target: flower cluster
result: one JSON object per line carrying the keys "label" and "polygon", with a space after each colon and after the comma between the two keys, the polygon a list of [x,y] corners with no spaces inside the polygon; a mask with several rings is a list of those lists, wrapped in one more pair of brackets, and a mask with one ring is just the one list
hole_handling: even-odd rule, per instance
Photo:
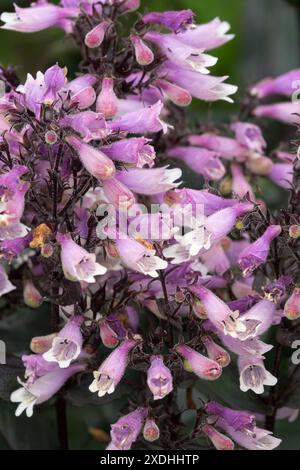
{"label": "flower cluster", "polygon": [[[183,448],[204,438],[207,446],[229,450],[237,446],[249,449],[273,449],[282,442],[273,435],[275,417],[285,408],[285,394],[275,403],[278,368],[269,372],[265,356],[274,346],[265,342],[265,334],[274,325],[284,325],[286,330],[297,327],[300,316],[297,245],[300,234],[299,215],[298,163],[295,150],[282,146],[270,153],[259,125],[253,123],[253,116],[267,116],[291,123],[295,121],[299,103],[261,104],[260,100],[276,94],[290,96],[293,82],[300,78],[300,69],[251,87],[245,117],[233,122],[226,131],[204,126],[187,129],[181,108],[189,105],[194,97],[209,102],[220,100],[231,102],[237,87],[225,83],[227,76],[214,77],[209,70],[218,60],[209,52],[232,39],[228,24],[218,19],[196,26],[191,10],[135,14],[140,0],[61,0],[59,6],[40,0],[28,8],[15,7],[15,13],[2,13],[2,28],[29,33],[58,26],[71,35],[82,51],[83,59],[77,77],[68,78],[67,69],[57,64],[20,84],[12,72],[2,71],[7,92],[0,100],[0,168],[1,212],[0,217],[1,293],[34,308],[50,303],[54,327],[47,336],[33,338],[30,346],[32,354],[22,356],[25,372],[20,388],[12,392],[10,401],[18,403],[16,416],[24,412],[30,417],[35,407],[53,396],[75,375],[77,384],[89,377],[89,391],[101,397],[114,393],[130,369],[141,376],[128,399],[129,412],[111,426],[111,441],[107,449],[127,450],[143,435],[143,446],[150,446],[153,441],[161,448]],[[227,366],[235,372],[235,381],[243,392],[252,391],[266,402],[267,430],[257,425],[263,418],[256,413],[232,409],[216,401],[194,403],[188,397],[194,385],[219,380]],[[260,180],[273,182],[292,193],[288,209],[278,216],[271,214],[257,191]],[[176,392],[187,385],[187,407],[198,410],[193,434],[182,434]],[[189,168],[200,177],[197,189],[183,185],[182,168]],[[132,13],[134,20],[128,36],[120,36],[119,24]]]}

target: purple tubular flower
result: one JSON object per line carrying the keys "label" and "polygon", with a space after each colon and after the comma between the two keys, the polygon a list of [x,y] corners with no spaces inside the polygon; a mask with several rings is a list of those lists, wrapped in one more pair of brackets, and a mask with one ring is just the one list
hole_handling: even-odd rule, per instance
{"label": "purple tubular flower", "polygon": [[120,418],[116,423],[111,426],[111,443],[109,447],[110,449],[119,450],[129,450],[134,442],[136,441],[142,429],[145,420],[148,414],[148,409],[143,407],[139,407],[134,411]]}
{"label": "purple tubular flower", "polygon": [[293,177],[293,164],[291,163],[273,163],[271,171],[268,173],[268,177],[278,185],[284,188],[285,189],[289,189],[292,187]]}
{"label": "purple tubular flower", "polygon": [[250,338],[243,340],[238,339],[227,335],[227,336],[221,333],[220,336],[224,345],[231,351],[240,356],[247,356],[252,355],[256,357],[263,357],[266,352],[270,351],[274,346],[267,344],[260,340],[256,337]]}
{"label": "purple tubular flower", "polygon": [[250,90],[251,94],[256,96],[259,98],[263,98],[274,95],[284,95],[289,97],[291,95],[295,92],[295,83],[300,80],[300,69],[295,69],[279,76],[275,78],[267,78],[258,83]]}
{"label": "purple tubular flower", "polygon": [[189,91],[191,95],[201,100],[215,102],[213,101],[223,100],[229,102],[234,102],[229,96],[237,92],[237,87],[229,84],[223,83],[229,76],[217,77],[209,75],[204,75],[196,71],[180,68],[179,70],[177,64],[173,64],[171,61],[167,61],[162,65],[161,70],[162,76],[168,80],[173,82],[183,88]]}
{"label": "purple tubular flower", "polygon": [[193,24],[193,20],[194,14],[191,10],[187,9],[187,10],[174,11],[156,12],[151,12],[143,15],[142,20],[145,24],[158,24],[167,28],[171,30],[176,33],[183,31],[189,28]]}
{"label": "purple tubular flower", "polygon": [[75,131],[80,134],[84,142],[89,142],[92,140],[99,140],[107,136],[108,133],[106,123],[101,113],[96,113],[92,111],[85,111],[74,114],[67,115],[58,122],[63,127],[70,127]]}
{"label": "purple tubular flower", "polygon": [[167,153],[168,156],[178,158],[182,160],[194,171],[202,175],[209,180],[220,180],[224,176],[225,172],[225,168],[219,158],[220,155],[213,151],[198,147],[179,147],[179,146],[170,149]]}
{"label": "purple tubular flower", "polygon": [[30,242],[32,239],[32,235],[33,234],[29,233],[24,237],[18,237],[14,239],[10,239],[4,240],[0,242],[0,257],[4,256],[3,257],[7,260],[10,261],[15,257],[22,253],[23,250],[28,247]]}
{"label": "purple tubular flower", "polygon": [[160,168],[147,169],[141,168],[124,170],[116,174],[117,179],[127,186],[132,191],[138,194],[153,195],[163,193],[177,187],[181,183],[175,181],[180,178],[182,173],[180,169],[176,168],[168,169],[168,167],[158,167]]}
{"label": "purple tubular flower", "polygon": [[251,185],[247,180],[244,175],[240,165],[236,164],[232,164],[231,166],[232,180],[232,192],[237,195],[241,198],[248,194],[251,198],[251,200],[255,201],[255,198]]}
{"label": "purple tubular flower", "polygon": [[101,275],[106,273],[106,268],[100,264],[96,262],[96,255],[88,252],[74,242],[68,234],[58,234],[57,239],[61,246],[61,259],[63,271],[66,278],[74,282],[79,281],[84,281],[88,283],[95,283],[95,276]]}
{"label": "purple tubular flower", "polygon": [[231,129],[235,132],[235,136],[238,143],[242,145],[252,151],[262,154],[267,145],[265,140],[262,135],[261,129],[257,126],[251,123],[243,122],[237,122],[231,125]]}
{"label": "purple tubular flower", "polygon": [[300,116],[299,118],[300,110],[300,105],[297,101],[295,102],[285,102],[266,105],[262,105],[255,108],[253,112],[255,116],[261,117],[265,117],[280,121],[285,123],[294,125],[300,123]]}
{"label": "purple tubular flower", "polygon": [[262,236],[252,243],[241,252],[238,261],[239,266],[242,272],[244,277],[248,277],[252,275],[255,270],[266,261],[269,253],[270,247],[271,242],[280,234],[282,230],[280,226],[276,225],[270,225],[266,230]]}
{"label": "purple tubular flower", "polygon": [[107,156],[113,160],[121,161],[121,162],[136,166],[137,168],[141,168],[145,165],[151,167],[154,165],[155,153],[154,147],[149,144],[150,140],[143,137],[135,138],[124,139],[114,142],[107,146],[102,147],[101,149]]}
{"label": "purple tubular flower", "polygon": [[102,152],[94,147],[83,142],[82,140],[75,136],[70,136],[66,138],[68,142],[73,148],[77,153],[83,165],[90,174],[96,178],[102,180],[108,179],[113,177],[115,173],[115,167],[112,161]]}
{"label": "purple tubular flower", "polygon": [[240,389],[244,392],[251,390],[257,394],[262,394],[264,391],[264,385],[273,386],[277,383],[277,378],[272,375],[271,373],[266,370],[262,358],[251,355],[252,356],[240,356],[238,360],[238,366],[240,374]]}
{"label": "purple tubular flower", "polygon": [[132,340],[125,340],[106,358],[97,371],[93,371],[94,379],[89,388],[92,393],[96,392],[100,398],[106,394],[112,394],[124,375],[128,360],[129,352],[136,346],[136,341]]}
{"label": "purple tubular flower", "polygon": [[188,346],[183,344],[175,346],[175,351],[181,355],[186,361],[185,367],[190,371],[196,374],[200,378],[206,380],[215,380],[219,378],[222,373],[222,369],[220,365],[215,361],[208,358],[197,352]]}
{"label": "purple tubular flower", "polygon": [[102,86],[101,91],[97,97],[96,106],[96,111],[102,114],[106,119],[110,119],[116,115],[118,111],[118,99],[115,93],[114,88],[114,82],[112,78],[108,77],[104,77],[102,81]]}
{"label": "purple tubular flower", "polygon": [[230,262],[226,255],[221,243],[216,243],[218,244],[213,245],[210,249],[205,252],[201,253],[200,258],[205,265],[209,272],[214,272],[221,276],[230,269]]}
{"label": "purple tubular flower", "polygon": [[232,427],[235,431],[248,432],[246,431],[253,433],[256,423],[255,416],[245,411],[234,410],[230,408],[224,406],[214,401],[210,401],[205,405],[204,409],[206,413],[211,414],[224,419],[228,425]]}
{"label": "purple tubular flower", "polygon": [[77,8],[66,7],[64,8],[46,3],[41,4],[35,4],[28,8],[22,8],[15,5],[15,13],[2,13],[0,19],[5,23],[2,27],[2,29],[13,30],[28,33],[40,31],[54,26],[61,27],[69,32],[71,23],[70,20],[78,15],[79,11]]}
{"label": "purple tubular flower", "polygon": [[175,36],[183,43],[196,48],[204,50],[208,50],[216,48],[220,46],[233,39],[234,35],[226,34],[230,28],[230,24],[226,22],[222,22],[219,18],[216,18],[211,21],[205,24],[198,25],[196,28],[192,28],[182,32]]}
{"label": "purple tubular flower", "polygon": [[66,369],[57,368],[52,371],[47,373],[36,379],[33,383],[29,384],[21,382],[19,378],[18,381],[22,386],[22,387],[13,392],[10,397],[10,401],[14,403],[19,403],[15,413],[16,416],[20,416],[25,410],[27,417],[31,417],[33,414],[33,410],[34,406],[42,403],[48,400],[58,392],[58,391],[71,376],[81,371],[86,367],[82,364],[75,364]]}
{"label": "purple tubular flower", "polygon": [[232,440],[227,436],[223,434],[216,429],[212,426],[208,424],[205,424],[201,427],[201,431],[209,438],[216,449],[221,451],[234,450],[234,444]]}
{"label": "purple tubular flower", "polygon": [[209,149],[218,153],[222,157],[226,159],[231,161],[234,159],[238,161],[244,161],[247,157],[248,149],[239,143],[233,138],[225,137],[210,133],[205,133],[201,135],[190,135],[188,139],[191,145],[195,145]]}
{"label": "purple tubular flower", "polygon": [[185,89],[166,80],[162,79],[159,79],[154,82],[154,84],[162,93],[166,99],[168,99],[178,106],[183,107],[189,106],[191,104],[192,98],[191,94]]}
{"label": "purple tubular flower", "polygon": [[167,395],[173,390],[173,384],[172,375],[170,371],[164,364],[162,356],[151,356],[151,365],[147,372],[147,382],[148,386],[153,394],[154,400],[162,399]]}
{"label": "purple tubular flower", "polygon": [[108,321],[104,319],[105,320],[100,320],[99,325],[99,329],[100,335],[102,342],[106,347],[110,348],[114,348],[118,345],[119,341],[117,333],[114,330],[110,325]]}
{"label": "purple tubular flower", "polygon": [[122,210],[130,208],[135,202],[135,197],[131,190],[124,184],[116,178],[111,178],[106,180],[103,180],[102,185],[103,190],[104,194],[110,203],[112,203],[117,209]]}
{"label": "purple tubular flower", "polygon": [[118,238],[116,241],[116,247],[119,255],[123,263],[129,268],[142,273],[145,275],[148,275],[152,277],[158,277],[158,273],[157,270],[164,269],[168,266],[168,263],[157,256],[155,250],[147,247],[135,240],[127,237],[123,238]]}
{"label": "purple tubular flower", "polygon": [[272,450],[277,447],[278,447],[282,440],[273,436],[272,432],[256,427],[254,429],[253,433],[246,433],[240,430],[236,430],[231,426],[222,418],[218,418],[218,426],[222,429],[236,442],[241,446],[249,450]]}
{"label": "purple tubular flower", "polygon": [[79,316],[75,316],[70,320],[68,322],[53,340],[51,348],[47,352],[43,354],[43,358],[48,362],[57,362],[60,368],[65,368],[69,367],[71,362],[78,358],[82,348],[83,340],[80,328],[83,318]]}
{"label": "purple tubular flower", "polygon": [[253,209],[253,203],[239,203],[231,207],[226,208],[216,212],[208,217],[205,222],[205,226],[208,231],[212,234],[212,240],[215,242],[220,240],[228,234],[233,228],[236,222],[237,218]]}
{"label": "purple tubular flower", "polygon": [[142,108],[136,111],[129,112],[118,118],[108,123],[108,128],[112,131],[120,131],[131,132],[137,134],[141,134],[158,132],[162,129],[165,134],[167,131],[169,126],[159,118],[163,108],[163,104],[161,101],[157,101],[156,103],[150,106]]}
{"label": "purple tubular flower", "polygon": [[227,334],[236,338],[241,333],[246,332],[246,327],[242,319],[239,315],[238,311],[234,312],[218,297],[205,287],[197,285],[199,286],[193,286],[189,289],[196,297],[202,301],[204,308],[208,318],[216,328],[226,335]]}
{"label": "purple tubular flower", "polygon": [[25,367],[25,373],[24,375],[26,380],[26,384],[28,385],[32,384],[40,377],[53,370],[58,368],[57,364],[53,362],[50,363],[45,360],[41,354],[33,354],[29,355],[22,355],[22,361]]}
{"label": "purple tubular flower", "polygon": [[274,315],[276,310],[276,304],[267,300],[262,300],[257,303],[249,310],[242,315],[241,318],[244,322],[246,326],[246,330],[239,336],[242,340],[257,336],[262,334],[268,330],[272,324],[274,319]]}

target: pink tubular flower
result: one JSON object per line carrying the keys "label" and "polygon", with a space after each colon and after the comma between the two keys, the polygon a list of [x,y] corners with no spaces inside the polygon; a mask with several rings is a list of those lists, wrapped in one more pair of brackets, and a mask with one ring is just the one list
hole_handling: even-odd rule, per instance
{"label": "pink tubular flower", "polygon": [[142,39],[142,38],[137,35],[131,34],[130,39],[134,49],[136,60],[140,65],[145,66],[150,65],[154,60],[154,55],[152,51]]}
{"label": "pink tubular flower", "polygon": [[261,300],[241,316],[242,321],[246,324],[246,328],[245,332],[241,333],[239,337],[242,341],[243,340],[254,337],[262,334],[268,330],[271,326],[273,322],[276,309],[276,303],[266,300]]}
{"label": "pink tubular flower", "polygon": [[26,380],[26,384],[29,385],[33,383],[40,377],[53,370],[57,368],[57,364],[53,362],[51,364],[45,360],[41,354],[32,354],[28,355],[22,355],[22,361],[25,367],[25,372],[24,376]]}
{"label": "pink tubular flower", "polygon": [[82,348],[83,340],[80,328],[83,318],[79,316],[75,316],[70,320],[68,322],[53,340],[51,348],[47,352],[42,355],[44,359],[49,362],[57,362],[60,368],[65,368],[69,367],[71,362],[78,358]]}
{"label": "pink tubular flower", "polygon": [[223,368],[229,365],[231,360],[229,355],[227,351],[226,351],[219,345],[214,342],[210,336],[203,336],[202,335],[201,340],[205,347],[209,358],[215,361]]}
{"label": "pink tubular flower", "polygon": [[236,431],[246,432],[253,433],[256,423],[255,416],[246,411],[242,411],[234,410],[230,408],[224,406],[214,401],[210,401],[205,405],[204,409],[206,413],[219,417],[223,418],[229,426],[230,426]]}
{"label": "pink tubular flower", "polygon": [[43,301],[43,298],[41,294],[30,279],[28,279],[24,281],[23,298],[26,305],[32,308],[39,308]]}
{"label": "pink tubular flower", "polygon": [[225,172],[225,168],[222,163],[219,159],[219,156],[216,152],[202,148],[196,147],[182,147],[178,146],[170,149],[167,154],[169,156],[181,159],[195,172],[203,175],[205,179],[212,180],[220,180],[224,176]]}
{"label": "pink tubular flower", "polygon": [[188,29],[193,22],[193,18],[194,14],[191,10],[181,10],[179,11],[153,12],[143,15],[142,20],[145,24],[158,24],[167,28],[177,33],[181,31],[185,31],[185,29]]}
{"label": "pink tubular flower", "polygon": [[113,131],[120,131],[131,132],[137,134],[143,134],[157,132],[161,130],[166,133],[169,127],[165,122],[160,119],[160,115],[163,109],[163,104],[161,101],[157,101],[156,103],[148,107],[144,107],[136,111],[132,111],[127,113],[120,117],[108,123],[109,129]]}
{"label": "pink tubular flower", "polygon": [[118,99],[114,91],[114,83],[113,79],[109,77],[105,77],[102,81],[102,88],[100,93],[97,98],[96,105],[96,111],[100,113],[107,119],[109,119],[116,115],[118,111]]}
{"label": "pink tubular flower", "polygon": [[116,177],[131,190],[137,194],[152,195],[163,193],[177,187],[181,183],[176,181],[180,178],[182,173],[180,169],[176,168],[169,169],[168,167],[151,168],[151,169],[144,168],[130,169],[117,173]]}
{"label": "pink tubular flower", "polygon": [[204,424],[201,428],[202,432],[209,437],[209,438],[216,449],[224,451],[225,450],[233,450],[234,448],[234,444],[232,440],[227,436],[223,434],[216,429],[212,426],[208,424]]}
{"label": "pink tubular flower", "polygon": [[235,205],[218,211],[208,217],[205,222],[205,226],[208,232],[212,233],[212,239],[215,243],[220,240],[226,236],[233,228],[236,222],[237,218],[253,209],[253,203],[239,203]]}
{"label": "pink tubular flower", "polygon": [[129,450],[134,442],[135,442],[142,429],[145,420],[148,414],[148,408],[139,407],[134,411],[120,418],[116,423],[111,426],[111,444],[110,449],[119,450]]}
{"label": "pink tubular flower", "polygon": [[16,288],[9,280],[6,272],[1,263],[0,266],[0,297],[16,289]]}
{"label": "pink tubular flower", "polygon": [[254,115],[260,117],[265,117],[280,121],[285,123],[294,125],[300,123],[300,116],[299,118],[300,110],[300,105],[298,101],[294,102],[285,102],[266,105],[262,105],[255,108]]}
{"label": "pink tubular flower", "polygon": [[181,355],[187,362],[186,366],[188,370],[193,372],[200,378],[206,380],[216,380],[221,376],[222,372],[222,368],[217,362],[206,357],[186,345],[183,344],[175,346],[175,351]]}
{"label": "pink tubular flower", "polygon": [[240,165],[236,164],[232,164],[231,166],[232,180],[232,192],[242,198],[248,194],[254,202],[255,198],[251,184],[248,182],[243,173]]}
{"label": "pink tubular flower", "polygon": [[267,145],[265,140],[259,127],[251,123],[243,122],[236,122],[231,125],[231,129],[235,132],[237,142],[250,150],[259,154],[262,154]]}
{"label": "pink tubular flower", "polygon": [[293,177],[293,164],[291,163],[273,163],[271,170],[268,174],[268,177],[278,185],[284,188],[285,189],[289,189],[292,187]]}
{"label": "pink tubular flower", "polygon": [[135,197],[131,190],[124,184],[115,177],[102,181],[102,186],[104,194],[109,202],[113,204],[118,210],[126,209],[130,208],[135,202]]}
{"label": "pink tubular flower", "polygon": [[145,275],[148,275],[152,277],[158,277],[157,270],[165,269],[168,265],[168,263],[157,256],[155,250],[147,247],[135,240],[127,237],[125,238],[120,238],[116,240],[116,247],[119,255],[123,263],[129,268],[142,273]]}
{"label": "pink tubular flower", "polygon": [[148,386],[153,394],[154,400],[162,399],[167,395],[173,390],[173,383],[172,376],[170,371],[164,364],[162,356],[151,356],[151,365],[147,372],[147,382]]}
{"label": "pink tubular flower", "polygon": [[199,135],[190,135],[188,139],[191,145],[195,145],[209,149],[218,153],[222,157],[230,161],[234,159],[238,161],[243,161],[247,158],[248,149],[242,145],[232,138],[220,136],[212,133],[206,133]]}
{"label": "pink tubular flower", "polygon": [[218,297],[206,288],[202,286],[192,286],[190,289],[195,296],[201,300],[208,318],[216,327],[226,335],[229,335],[235,338],[239,336],[239,334],[246,331],[246,326],[240,316],[238,311],[234,312]]}
{"label": "pink tubular flower", "polygon": [[300,288],[296,287],[293,291],[291,295],[286,302],[284,308],[284,315],[290,320],[295,320],[299,318],[300,316]]}
{"label": "pink tubular flower", "polygon": [[106,123],[101,113],[96,113],[92,111],[84,111],[73,114],[67,115],[58,122],[63,127],[71,127],[75,131],[80,134],[84,142],[89,142],[92,140],[99,140],[105,137],[108,133]]}
{"label": "pink tubular flower", "polygon": [[75,136],[68,136],[67,139],[68,143],[72,146],[77,153],[83,165],[90,174],[96,178],[101,180],[105,180],[110,178],[114,176],[115,172],[115,167],[112,161],[102,152],[94,147],[83,142],[82,140]]}
{"label": "pink tubular flower", "polygon": [[262,236],[248,246],[240,253],[238,263],[244,277],[250,277],[256,269],[265,262],[268,256],[271,242],[280,234],[282,230],[280,226],[276,225],[270,225],[266,230]]}
{"label": "pink tubular flower", "polygon": [[244,392],[251,390],[257,394],[262,394],[264,391],[264,385],[273,386],[277,383],[277,378],[272,375],[271,373],[266,370],[263,361],[262,357],[248,356],[240,356],[238,360],[238,366],[240,374],[240,389]]}
{"label": "pink tubular flower", "polygon": [[22,8],[15,5],[15,13],[2,13],[0,19],[5,23],[2,27],[2,29],[12,30],[29,33],[35,32],[55,26],[61,27],[66,30],[70,30],[70,19],[76,17],[80,11],[76,8],[64,8],[46,3],[38,4],[33,5],[29,8]]}
{"label": "pink tubular flower", "polygon": [[106,358],[97,371],[93,372],[94,379],[89,388],[92,393],[96,392],[100,398],[106,394],[112,394],[124,375],[128,360],[130,351],[135,347],[137,341],[131,340],[125,340]]}
{"label": "pink tubular flower", "polygon": [[295,83],[300,80],[300,69],[295,69],[279,76],[275,78],[268,78],[264,79],[252,87],[251,94],[256,96],[259,98],[263,98],[274,95],[285,95],[289,97],[291,95],[295,92]]}
{"label": "pink tubular flower", "polygon": [[150,140],[143,137],[137,137],[139,138],[132,137],[134,138],[124,139],[114,142],[107,146],[102,147],[101,150],[109,157],[113,160],[115,160],[131,165],[141,168],[146,165],[150,167],[154,166],[155,152],[154,147],[149,144]]}
{"label": "pink tubular flower", "polygon": [[191,28],[187,30],[177,34],[176,37],[182,42],[190,46],[205,50],[210,50],[220,46],[233,39],[234,35],[226,34],[230,28],[230,24],[226,22],[222,22],[219,18],[216,18],[211,21],[207,23],[199,25],[195,28]]}
{"label": "pink tubular flower", "polygon": [[90,48],[95,48],[100,46],[104,40],[105,34],[107,30],[110,25],[110,21],[103,21],[97,25],[90,31],[86,34],[85,39],[85,45]]}
{"label": "pink tubular flower", "polygon": [[72,281],[84,281],[88,283],[95,283],[95,276],[105,274],[107,268],[96,262],[96,255],[88,252],[75,243],[68,234],[58,234],[57,239],[61,246],[61,259],[63,271],[66,278]]}
{"label": "pink tubular flower", "polygon": [[19,403],[15,413],[16,416],[20,416],[25,410],[27,417],[31,417],[33,414],[33,410],[34,406],[42,403],[48,400],[58,392],[58,391],[71,376],[81,371],[85,368],[85,365],[75,364],[66,369],[57,368],[43,375],[37,379],[31,384],[22,383],[19,378],[18,381],[22,386],[22,387],[13,392],[10,397],[10,401],[14,403]]}
{"label": "pink tubular flower", "polygon": [[160,431],[155,421],[151,418],[147,418],[143,429],[143,436],[145,440],[149,442],[153,442],[159,439],[160,435]]}

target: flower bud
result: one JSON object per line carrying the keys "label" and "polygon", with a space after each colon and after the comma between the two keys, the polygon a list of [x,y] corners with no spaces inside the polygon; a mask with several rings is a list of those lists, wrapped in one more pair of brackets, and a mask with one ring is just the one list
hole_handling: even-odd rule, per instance
{"label": "flower bud", "polygon": [[93,105],[96,99],[96,93],[93,87],[89,86],[88,86],[84,88],[75,93],[71,98],[71,105],[76,104],[80,110],[83,110],[88,108]]}
{"label": "flower bud", "polygon": [[176,352],[180,354],[189,364],[194,374],[201,378],[205,380],[215,380],[219,378],[222,373],[222,369],[217,362],[206,357],[184,344],[180,344],[175,347]]}
{"label": "flower bud", "polygon": [[154,83],[164,94],[170,101],[178,106],[188,106],[190,105],[192,101],[192,97],[190,93],[188,91],[181,87],[165,80],[159,79],[161,80],[156,80]]}
{"label": "flower bud", "polygon": [[117,114],[118,110],[118,99],[114,91],[114,83],[112,78],[107,77],[103,79],[102,84],[102,88],[100,93],[98,96],[96,103],[96,111],[102,113],[105,118],[107,119],[111,118]]}
{"label": "flower bud", "polygon": [[152,51],[139,36],[135,35],[131,35],[130,38],[134,48],[136,60],[140,65],[145,66],[149,65],[153,62],[154,58],[154,55]]}
{"label": "flower bud", "polygon": [[100,46],[104,40],[105,34],[111,22],[107,21],[103,21],[92,29],[91,31],[86,34],[85,39],[85,45],[90,48],[95,48]]}
{"label": "flower bud", "polygon": [[38,308],[41,304],[43,300],[43,297],[34,285],[31,280],[26,280],[24,284],[24,288],[23,293],[24,303],[28,306],[32,308]]}
{"label": "flower bud", "polygon": [[229,353],[220,346],[213,341],[211,337],[207,336],[203,336],[201,339],[207,351],[209,358],[217,362],[222,368],[228,366],[231,360],[230,357]]}
{"label": "flower bud", "polygon": [[113,348],[117,346],[119,342],[118,337],[115,331],[110,327],[109,323],[105,320],[101,320],[99,323],[100,336],[103,344],[108,348]]}
{"label": "flower bud", "polygon": [[246,162],[246,166],[253,174],[260,175],[264,176],[269,174],[272,168],[273,164],[272,160],[267,157],[261,156],[259,158],[251,159]]}
{"label": "flower bud", "polygon": [[153,395],[154,400],[161,399],[170,393],[173,389],[173,384],[172,375],[170,371],[164,364],[162,356],[151,356],[151,365],[147,373],[147,383]]}
{"label": "flower bud", "polygon": [[50,243],[46,243],[48,244],[43,245],[41,249],[41,254],[44,258],[48,258],[52,256],[53,254],[53,247]]}
{"label": "flower bud", "polygon": [[294,239],[298,239],[300,236],[300,225],[291,225],[289,228],[289,236]]}
{"label": "flower bud", "polygon": [[233,450],[234,448],[234,444],[232,440],[227,436],[218,431],[212,426],[208,424],[205,424],[202,428],[202,432],[207,436],[208,436],[214,446],[217,450]]}
{"label": "flower bud", "polygon": [[56,337],[57,333],[53,333],[55,334],[51,334],[32,338],[30,345],[30,347],[31,351],[37,354],[42,354],[50,349],[52,345],[53,339]]}
{"label": "flower bud", "polygon": [[155,419],[149,418],[147,419],[143,429],[143,436],[145,440],[149,442],[153,442],[159,439],[160,435],[160,432],[158,427],[154,420]]}
{"label": "flower bud", "polygon": [[284,315],[290,320],[294,320],[299,318],[300,316],[300,288],[296,287],[293,291],[292,295],[289,298],[286,302],[284,308]]}
{"label": "flower bud", "polygon": [[50,130],[45,133],[45,141],[48,145],[52,145],[56,144],[56,143],[58,139],[57,135],[55,131]]}

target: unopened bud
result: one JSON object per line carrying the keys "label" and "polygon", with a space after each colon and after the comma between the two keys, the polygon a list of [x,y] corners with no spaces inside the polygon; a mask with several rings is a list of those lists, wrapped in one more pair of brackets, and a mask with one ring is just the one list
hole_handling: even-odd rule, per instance
{"label": "unopened bud", "polygon": [[41,254],[44,258],[48,258],[52,256],[53,254],[53,247],[50,243],[46,243],[48,244],[43,245],[41,249]]}
{"label": "unopened bud", "polygon": [[208,357],[213,360],[214,360],[223,368],[229,365],[231,360],[229,353],[223,348],[214,342],[210,336],[205,335],[201,339],[207,351]]}
{"label": "unopened bud", "polygon": [[38,308],[41,304],[43,300],[42,296],[35,286],[34,285],[31,280],[26,280],[24,284],[24,288],[23,293],[24,303],[28,306],[32,308]]}
{"label": "unopened bud", "polygon": [[258,175],[262,175],[264,176],[269,174],[272,168],[273,164],[272,160],[268,157],[260,156],[259,158],[248,160],[246,163],[246,167],[254,174]]}
{"label": "unopened bud", "polygon": [[220,182],[219,187],[219,189],[222,195],[226,196],[231,194],[232,190],[232,180],[229,176],[225,176]]}
{"label": "unopened bud", "polygon": [[192,98],[191,94],[185,89],[167,81],[162,79],[158,80],[156,80],[154,84],[159,87],[166,97],[171,101],[178,106],[183,107],[189,106],[191,104]]}
{"label": "unopened bud", "polygon": [[99,325],[100,335],[103,345],[109,348],[113,348],[117,346],[119,342],[118,337],[115,331],[110,327],[109,323],[105,320],[100,320]]}
{"label": "unopened bud", "polygon": [[74,94],[71,98],[71,105],[76,104],[80,110],[83,110],[88,108],[93,105],[96,99],[96,93],[93,87],[89,86],[87,86]]}
{"label": "unopened bud", "polygon": [[139,36],[135,35],[131,35],[130,38],[134,48],[136,60],[140,65],[145,66],[149,65],[153,62],[154,58],[154,55],[152,51]]}
{"label": "unopened bud", "polygon": [[114,83],[112,78],[107,77],[103,79],[102,84],[102,88],[100,93],[98,96],[96,104],[96,111],[102,113],[105,118],[111,118],[117,114],[118,110],[118,99],[114,91]]}
{"label": "unopened bud", "polygon": [[286,302],[284,308],[284,315],[290,320],[294,320],[299,318],[300,316],[300,288],[296,287],[293,291],[292,295],[289,298]]}
{"label": "unopened bud", "polygon": [[294,239],[298,239],[300,236],[300,225],[293,225],[289,227],[289,236]]}
{"label": "unopened bud", "polygon": [[146,422],[143,429],[143,436],[145,440],[149,442],[153,442],[159,439],[160,435],[160,432],[158,427],[154,420],[155,419],[148,418],[146,421]]}
{"label": "unopened bud", "polygon": [[95,48],[100,46],[104,40],[105,34],[111,22],[107,21],[103,21],[92,29],[89,33],[86,34],[85,39],[85,45],[90,48]]}
{"label": "unopened bud", "polygon": [[36,337],[32,338],[30,345],[30,347],[31,351],[37,354],[42,354],[50,349],[52,345],[53,340],[56,336],[58,334],[54,333],[48,335]]}
{"label": "unopened bud", "polygon": [[214,446],[217,450],[233,450],[234,448],[234,444],[232,440],[227,436],[223,434],[217,430],[212,426],[208,424],[205,424],[202,428],[202,432],[209,437],[210,440]]}
{"label": "unopened bud", "polygon": [[58,138],[56,132],[52,130],[50,130],[45,133],[45,142],[49,145],[53,145],[57,143]]}

